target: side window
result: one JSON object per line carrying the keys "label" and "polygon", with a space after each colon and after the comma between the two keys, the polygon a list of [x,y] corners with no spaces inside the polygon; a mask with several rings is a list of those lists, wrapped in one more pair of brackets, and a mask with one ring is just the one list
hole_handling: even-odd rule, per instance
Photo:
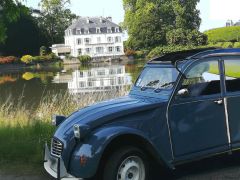
{"label": "side window", "polygon": [[225,67],[225,74],[226,84],[226,88],[227,92],[233,92],[240,91],[240,60],[226,60],[224,61]]}
{"label": "side window", "polygon": [[183,81],[181,89],[187,89],[188,93],[188,97],[194,97],[210,95],[219,94],[221,93],[220,81],[220,77],[218,61],[209,61],[205,62],[201,62],[193,66],[190,71],[186,74],[186,78]]}

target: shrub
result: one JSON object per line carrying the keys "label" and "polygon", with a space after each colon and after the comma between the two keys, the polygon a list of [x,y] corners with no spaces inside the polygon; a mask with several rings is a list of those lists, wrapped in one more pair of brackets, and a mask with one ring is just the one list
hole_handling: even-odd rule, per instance
{"label": "shrub", "polygon": [[33,57],[30,55],[24,55],[23,57],[22,55],[21,61],[24,63],[28,64],[32,62],[33,61]]}
{"label": "shrub", "polygon": [[8,56],[6,57],[0,57],[0,64],[8,64],[12,63],[17,62],[18,59],[16,57],[12,56]]}
{"label": "shrub", "polygon": [[135,56],[136,55],[136,51],[131,49],[126,49],[125,51],[125,55],[128,56]]}
{"label": "shrub", "polygon": [[233,48],[234,43],[230,42],[224,42],[222,45],[223,48]]}
{"label": "shrub", "polygon": [[83,64],[87,64],[91,62],[92,58],[88,55],[81,55],[83,56],[78,56],[78,58],[82,65]]}
{"label": "shrub", "polygon": [[236,44],[235,42],[233,47],[236,48],[240,48],[240,42],[236,42]]}
{"label": "shrub", "polygon": [[41,46],[40,49],[40,56],[44,56],[47,55],[47,48],[45,46]]}
{"label": "shrub", "polygon": [[159,46],[155,48],[151,51],[150,52],[147,57],[150,58],[152,58],[164,55],[164,54],[173,52],[186,50],[190,49],[194,49],[194,46]]}
{"label": "shrub", "polygon": [[208,42],[214,42],[212,43],[223,42],[235,42],[239,41],[240,37],[240,26],[233,26],[231,27],[226,27],[220,28],[209,30],[205,32],[204,32],[208,37]]}

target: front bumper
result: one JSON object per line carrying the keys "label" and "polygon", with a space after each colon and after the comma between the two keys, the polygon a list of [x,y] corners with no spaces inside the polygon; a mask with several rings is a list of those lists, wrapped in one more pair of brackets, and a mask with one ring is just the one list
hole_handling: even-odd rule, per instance
{"label": "front bumper", "polygon": [[47,172],[53,177],[59,180],[62,178],[75,178],[69,174],[68,174],[63,161],[62,158],[62,157],[57,158],[52,156],[50,153],[49,149],[47,145],[48,144],[45,144],[44,153],[44,167]]}

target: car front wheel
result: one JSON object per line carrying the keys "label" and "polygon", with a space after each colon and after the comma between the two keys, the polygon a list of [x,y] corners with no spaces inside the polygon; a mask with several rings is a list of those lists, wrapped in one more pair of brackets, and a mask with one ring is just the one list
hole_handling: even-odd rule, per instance
{"label": "car front wheel", "polygon": [[148,180],[149,178],[149,166],[148,162],[147,157],[139,148],[133,147],[126,147],[120,149],[116,151],[109,157],[105,167],[104,170],[103,180]]}

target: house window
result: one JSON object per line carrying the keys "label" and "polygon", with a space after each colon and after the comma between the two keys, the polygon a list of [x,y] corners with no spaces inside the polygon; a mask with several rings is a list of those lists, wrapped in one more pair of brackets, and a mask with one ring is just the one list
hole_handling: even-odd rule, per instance
{"label": "house window", "polygon": [[85,34],[89,34],[89,29],[85,29]]}
{"label": "house window", "polygon": [[121,38],[122,37],[118,36],[116,37],[115,38],[115,43],[120,43],[121,42]]}
{"label": "house window", "polygon": [[97,70],[97,75],[105,75],[105,71],[103,70],[99,70],[98,72]]}
{"label": "house window", "polygon": [[101,43],[101,37],[97,37],[97,43]]}
{"label": "house window", "polygon": [[108,37],[107,40],[108,43],[111,43],[112,41],[112,37]]}
{"label": "house window", "polygon": [[80,72],[79,76],[82,77],[83,77],[83,72]]}
{"label": "house window", "polygon": [[84,81],[80,81],[79,83],[79,87],[85,87],[86,85],[86,83]]}
{"label": "house window", "polygon": [[115,32],[119,32],[119,27],[116,27],[115,30]]}
{"label": "house window", "polygon": [[109,53],[113,52],[113,47],[108,47],[108,52],[111,52]]}
{"label": "house window", "polygon": [[122,74],[122,69],[120,68],[117,69],[117,74]]}
{"label": "house window", "polygon": [[76,32],[77,35],[81,34],[81,29],[77,29]]}
{"label": "house window", "polygon": [[103,47],[96,47],[96,53],[103,53]]}
{"label": "house window", "polygon": [[85,44],[89,44],[90,42],[90,38],[85,38],[84,40]]}
{"label": "house window", "polygon": [[116,73],[115,69],[110,69],[109,72],[110,75],[116,74]]}
{"label": "house window", "polygon": [[78,55],[82,55],[82,49],[78,49]]}
{"label": "house window", "polygon": [[88,77],[91,77],[93,74],[91,71],[88,71]]}
{"label": "house window", "polygon": [[89,80],[88,82],[88,86],[91,87],[94,85],[93,81]]}
{"label": "house window", "polygon": [[121,47],[120,46],[116,46],[116,52],[121,52]]}
{"label": "house window", "polygon": [[77,45],[81,45],[82,44],[82,40],[83,39],[79,38],[77,40]]}
{"label": "house window", "polygon": [[107,33],[112,33],[112,32],[111,28],[107,28]]}
{"label": "house window", "polygon": [[96,28],[96,33],[101,33],[101,32],[100,28]]}
{"label": "house window", "polygon": [[90,54],[91,50],[91,48],[86,48],[85,50],[87,54]]}

